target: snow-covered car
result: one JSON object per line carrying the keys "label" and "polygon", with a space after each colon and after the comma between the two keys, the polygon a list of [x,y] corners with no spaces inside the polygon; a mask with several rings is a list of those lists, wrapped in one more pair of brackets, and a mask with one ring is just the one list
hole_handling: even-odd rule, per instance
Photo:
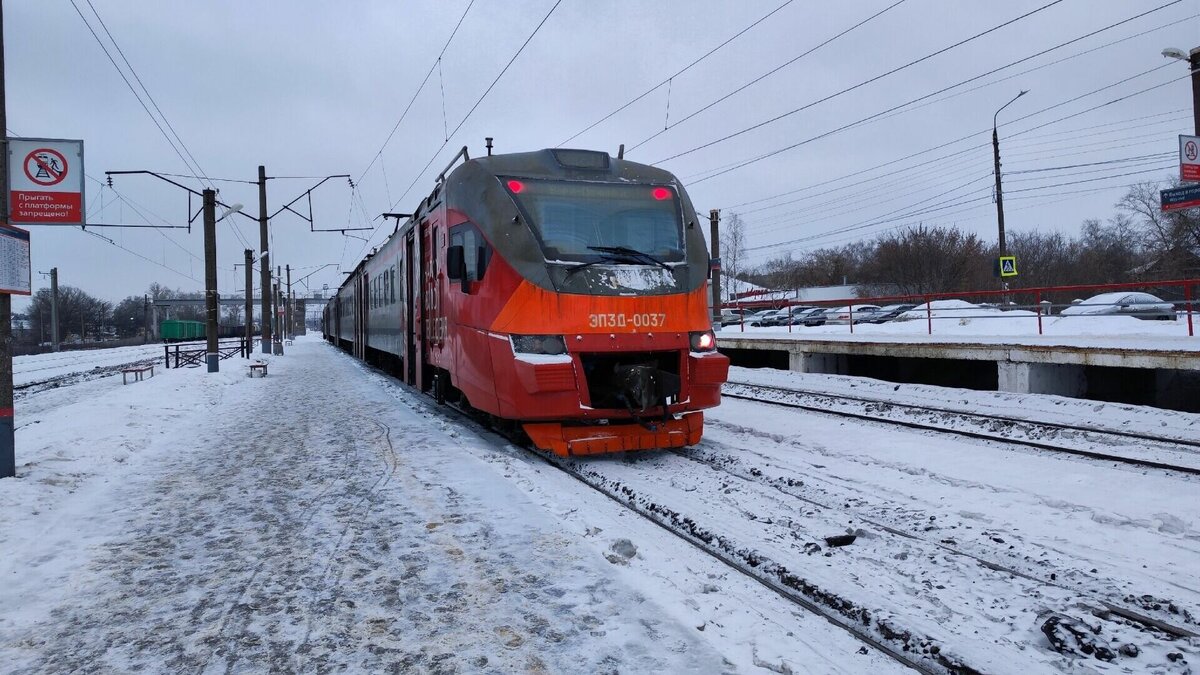
{"label": "snow-covered car", "polygon": [[[881,324],[890,321],[895,320],[902,314],[914,308],[915,304],[907,303],[909,304],[894,304],[883,306],[878,310],[871,313],[862,319],[862,322],[867,323]],[[860,321],[856,314],[856,322]]]}
{"label": "snow-covered car", "polygon": [[746,323],[751,326],[762,326],[764,321],[769,315],[773,315],[777,310],[773,309],[768,309],[764,310],[761,310],[747,316],[745,320]]}
{"label": "snow-covered car", "polygon": [[743,319],[742,312],[728,309],[722,309],[719,320],[719,325],[724,326],[740,323]]}
{"label": "snow-covered car", "polygon": [[824,314],[824,320],[826,324],[837,325],[844,325],[849,324],[852,320],[856,325],[880,310],[880,306],[868,304],[858,304],[827,310]]}
{"label": "snow-covered car", "polygon": [[790,317],[789,309],[785,308],[776,310],[773,312],[766,315],[762,320],[759,325],[764,326],[781,326],[786,325]]}
{"label": "snow-covered car", "polygon": [[828,308],[818,307],[809,310],[799,317],[797,317],[797,322],[805,326],[812,327],[824,325],[825,321],[825,313]]}
{"label": "snow-covered car", "polygon": [[1085,300],[1077,301],[1059,313],[1066,316],[1103,315],[1113,315],[1130,316],[1141,319],[1176,321],[1176,311],[1174,305],[1148,293],[1138,292],[1116,292],[1096,295]]}

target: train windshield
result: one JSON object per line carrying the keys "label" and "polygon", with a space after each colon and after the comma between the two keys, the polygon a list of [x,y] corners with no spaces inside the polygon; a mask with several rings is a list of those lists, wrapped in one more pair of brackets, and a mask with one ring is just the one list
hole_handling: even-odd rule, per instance
{"label": "train windshield", "polygon": [[[547,261],[598,262],[613,256],[605,250],[624,249],[632,250],[646,257],[641,264],[655,264],[650,258],[667,263],[683,261],[684,257],[681,207],[676,190],[671,186],[521,179],[504,179],[507,188],[521,208],[538,238]],[[633,258],[625,257],[624,262],[636,262]]]}

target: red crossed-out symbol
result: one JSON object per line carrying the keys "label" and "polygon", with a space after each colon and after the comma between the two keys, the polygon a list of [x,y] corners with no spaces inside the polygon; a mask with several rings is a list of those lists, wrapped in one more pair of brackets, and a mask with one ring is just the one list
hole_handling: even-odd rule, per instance
{"label": "red crossed-out symbol", "polygon": [[1189,161],[1194,161],[1197,157],[1197,144],[1193,141],[1188,141],[1185,145],[1184,150],[1184,154]]}
{"label": "red crossed-out symbol", "polygon": [[39,148],[29,153],[25,159],[24,170],[27,177],[33,182],[42,186],[53,186],[63,181],[67,174],[68,169],[65,157],[59,152],[50,148]]}

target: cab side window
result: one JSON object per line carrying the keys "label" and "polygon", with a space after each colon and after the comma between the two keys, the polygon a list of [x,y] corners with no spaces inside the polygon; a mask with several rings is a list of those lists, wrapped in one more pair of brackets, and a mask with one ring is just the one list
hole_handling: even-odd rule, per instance
{"label": "cab side window", "polygon": [[464,223],[451,228],[450,246],[463,246],[464,267],[467,281],[482,281],[491,255],[491,247],[472,223]]}

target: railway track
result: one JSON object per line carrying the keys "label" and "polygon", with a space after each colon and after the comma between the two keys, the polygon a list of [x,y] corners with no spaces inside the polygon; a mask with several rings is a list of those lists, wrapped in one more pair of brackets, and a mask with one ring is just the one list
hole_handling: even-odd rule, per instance
{"label": "railway track", "polygon": [[1184,438],[1156,436],[1144,433],[1050,422],[1008,418],[997,415],[863,397],[734,381],[724,384],[722,395],[731,398],[909,428],[951,434],[980,440],[1017,445],[1092,459],[1195,475],[1200,475],[1200,442]]}
{"label": "railway track", "polygon": [[[755,538],[744,538],[737,528],[730,529],[692,509],[693,504],[722,501],[718,498],[695,497],[674,504],[656,485],[674,484],[682,462],[706,466],[704,473],[735,479],[761,493],[778,491],[788,481],[714,462],[705,452],[711,445],[668,453],[634,455],[633,463],[662,461],[670,465],[652,467],[642,474],[656,477],[644,485],[624,479],[618,469],[627,462],[559,458],[534,449],[519,435],[499,430],[468,411],[451,406],[439,406],[429,397],[417,397],[419,404],[435,415],[444,416],[481,434],[498,437],[652,523],[784,599],[852,634],[860,642],[908,667],[924,673],[972,673],[993,671],[995,664],[977,664],[957,646],[922,629],[922,620],[912,621],[873,602],[872,594],[846,594],[825,579],[813,579],[804,568],[814,545],[797,540],[790,554],[776,556],[757,547]],[[904,542],[918,553],[913,558],[930,557],[931,550],[959,560],[961,565],[976,568],[986,584],[999,584],[1016,598],[1033,586],[1050,590],[1049,596],[1063,599],[1064,620],[1098,620],[1110,626],[1116,621],[1139,627],[1135,630],[1160,636],[1164,640],[1194,640],[1196,633],[1118,603],[1086,596],[1086,609],[1074,602],[1080,597],[1076,590],[1038,578],[1035,572],[1026,571],[881,523],[863,519],[885,536]],[[839,513],[839,505],[819,504],[822,511]],[[794,524],[784,515],[779,524],[786,533]],[[1014,579],[1026,584],[1026,589],[1018,589],[1004,579]],[[784,509],[780,513],[801,513]]]}
{"label": "railway track", "polygon": [[73,372],[21,384],[13,386],[15,398],[20,399],[44,391],[98,379],[119,373],[123,368],[137,367],[160,363],[158,357],[144,358],[126,363],[102,366],[96,366],[90,369]]}

